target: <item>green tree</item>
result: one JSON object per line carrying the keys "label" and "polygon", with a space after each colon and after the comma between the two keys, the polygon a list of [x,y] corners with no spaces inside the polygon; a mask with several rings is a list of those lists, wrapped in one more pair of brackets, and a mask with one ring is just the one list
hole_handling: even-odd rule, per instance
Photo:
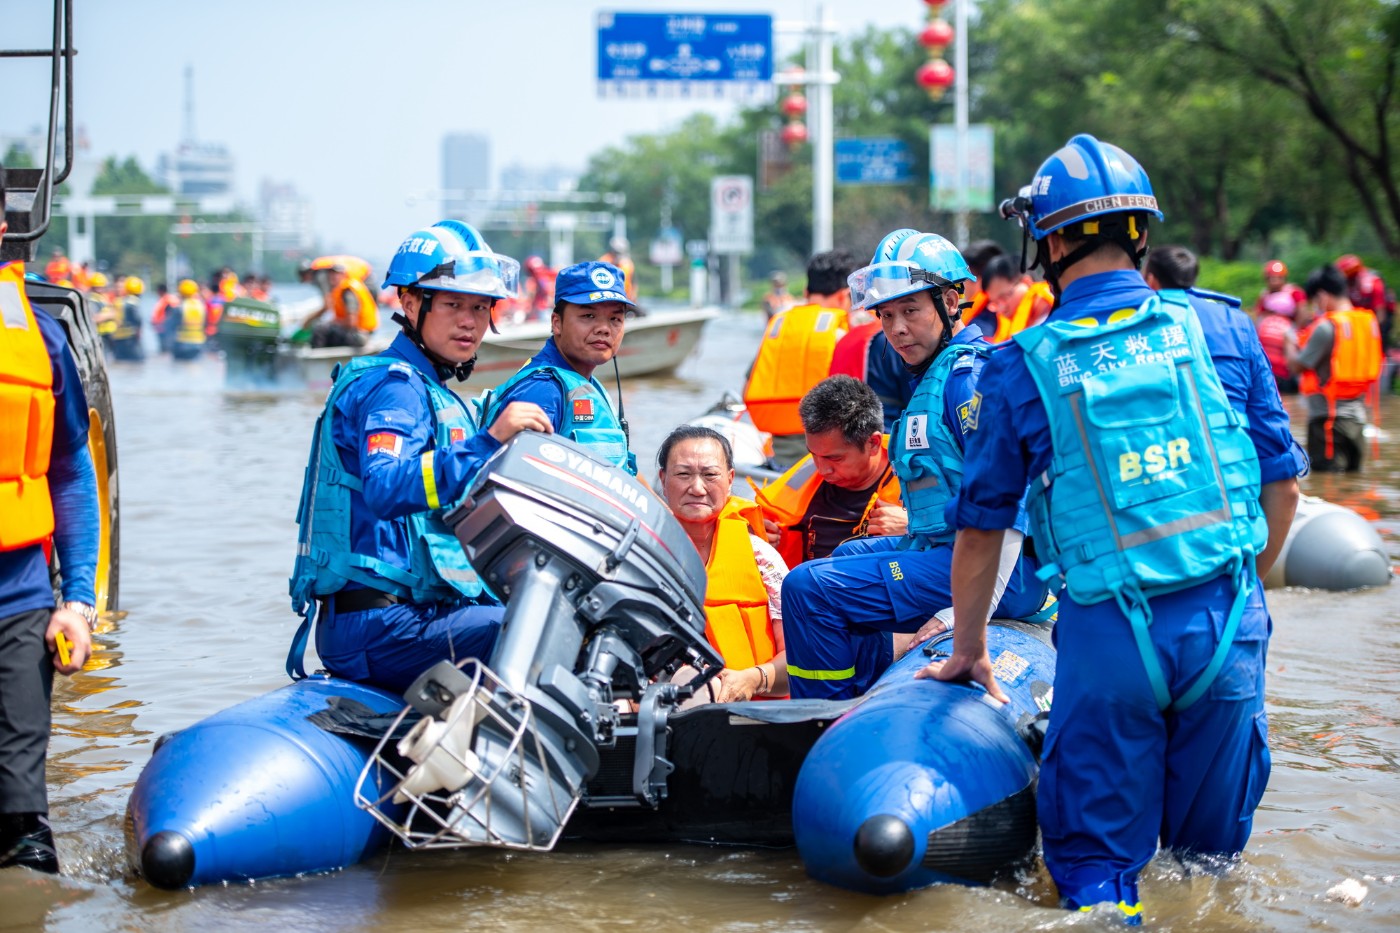
{"label": "green tree", "polygon": [[1327,147],[1317,150],[1337,160],[1386,253],[1400,258],[1400,168],[1395,147],[1400,141],[1400,99],[1397,95],[1397,71],[1400,67],[1400,6],[1390,0],[1330,0],[1325,4],[1302,0],[1242,0],[1228,5],[1196,0],[1170,0],[1167,24],[1184,45],[1205,50],[1218,58],[1227,74],[1243,81],[1247,90],[1278,89],[1302,106],[1326,136]]}

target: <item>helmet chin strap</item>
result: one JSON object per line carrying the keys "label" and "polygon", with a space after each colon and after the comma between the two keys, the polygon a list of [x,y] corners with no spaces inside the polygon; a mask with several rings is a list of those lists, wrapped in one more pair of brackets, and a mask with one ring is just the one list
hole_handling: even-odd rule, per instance
{"label": "helmet chin strap", "polygon": [[1081,244],[1058,261],[1050,262],[1048,246],[1049,235],[1037,242],[1036,256],[1031,268],[1038,266],[1045,270],[1045,278],[1055,297],[1055,307],[1058,308],[1062,291],[1059,280],[1064,271],[1094,253],[1106,242],[1116,245],[1128,255],[1135,269],[1140,269],[1147,248],[1139,248],[1136,243],[1138,226],[1136,217],[1129,217],[1125,223],[1102,221],[1100,232],[1090,236]]}
{"label": "helmet chin strap", "polygon": [[[447,360],[427,347],[418,328],[399,310],[392,314],[392,320],[399,324],[402,330],[423,353],[434,366],[437,375],[443,381],[453,378],[465,382],[470,376],[477,362],[476,355],[464,363],[454,363]],[[421,299],[419,314],[420,322],[430,310],[434,292],[420,289],[417,293]]]}

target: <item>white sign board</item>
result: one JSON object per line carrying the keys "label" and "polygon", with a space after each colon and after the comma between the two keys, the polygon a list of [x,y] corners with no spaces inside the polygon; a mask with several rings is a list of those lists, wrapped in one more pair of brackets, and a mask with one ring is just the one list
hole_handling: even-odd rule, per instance
{"label": "white sign board", "polygon": [[974,124],[967,127],[967,163],[966,188],[960,182],[958,167],[958,150],[956,129],[951,125],[940,124],[930,127],[930,206],[938,210],[956,211],[960,210],[989,212],[995,209],[993,169],[993,128],[986,124]]}
{"label": "white sign board", "polygon": [[754,206],[753,201],[753,179],[749,176],[718,176],[712,179],[710,245],[711,252],[718,254],[747,254],[753,251]]}

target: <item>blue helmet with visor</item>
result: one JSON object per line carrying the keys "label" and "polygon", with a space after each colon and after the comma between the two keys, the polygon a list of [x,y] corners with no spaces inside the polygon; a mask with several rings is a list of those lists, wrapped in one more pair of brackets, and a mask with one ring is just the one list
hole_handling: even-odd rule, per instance
{"label": "blue helmet with visor", "polygon": [[413,287],[427,290],[456,292],[502,299],[513,297],[518,293],[520,264],[512,258],[493,252],[475,227],[461,221],[443,220],[428,228],[416,231],[403,241],[390,263],[383,287]]}
{"label": "blue helmet with visor", "polygon": [[920,232],[905,228],[887,235],[876,249],[871,264],[852,273],[849,278],[852,308],[868,310],[881,303],[921,291],[959,286],[963,282],[975,279],[962,255],[952,243],[940,235]]}
{"label": "blue helmet with visor", "polygon": [[933,358],[940,354],[951,340],[953,325],[960,315],[959,307],[946,307],[944,289],[955,288],[961,293],[963,282],[975,280],[962,254],[950,241],[940,235],[903,228],[885,236],[877,247],[870,265],[855,271],[848,278],[852,308],[869,310],[883,303],[922,291],[934,290],[933,303],[943,327]]}

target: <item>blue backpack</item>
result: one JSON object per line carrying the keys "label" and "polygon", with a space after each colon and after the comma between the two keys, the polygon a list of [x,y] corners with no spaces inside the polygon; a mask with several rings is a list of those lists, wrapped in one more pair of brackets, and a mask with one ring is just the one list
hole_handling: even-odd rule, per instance
{"label": "blue backpack", "polygon": [[[1245,418],[1230,405],[1209,353],[1196,315],[1183,291],[1162,291],[1135,310],[1117,313],[1101,326],[1051,321],[1016,335],[1048,415],[1054,452],[1050,469],[1032,481],[1028,509],[1045,579],[1063,573],[1070,596],[1085,606],[1114,599],[1129,620],[1160,708],[1186,709],[1203,695],[1223,664],[1254,582],[1253,557],[1267,542],[1267,526],[1259,502],[1261,472]],[[1178,699],[1171,698],[1148,632],[1151,597],[1201,584],[1225,573],[1235,578],[1236,594],[1220,643],[1204,673]]]}

